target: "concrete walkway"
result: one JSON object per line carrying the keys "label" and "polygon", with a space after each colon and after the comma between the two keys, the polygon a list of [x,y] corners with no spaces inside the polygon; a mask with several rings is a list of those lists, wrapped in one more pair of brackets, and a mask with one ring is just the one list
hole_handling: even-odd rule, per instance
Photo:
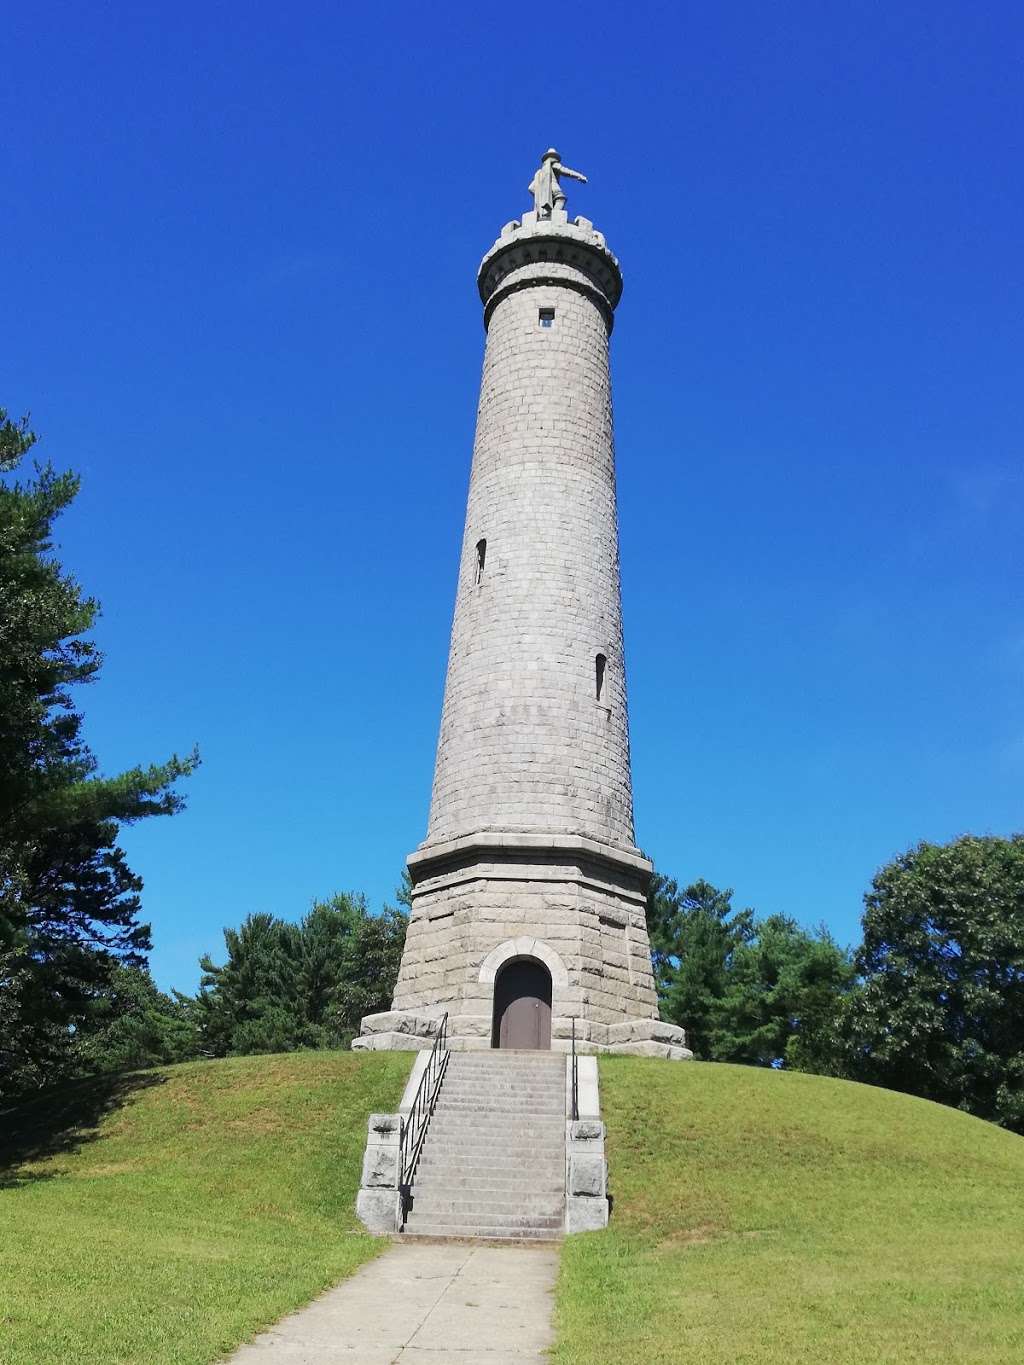
{"label": "concrete walkway", "polygon": [[551,1326],[552,1292],[558,1265],[558,1248],[547,1246],[514,1247],[408,1241],[395,1243],[390,1249],[304,1309],[284,1319],[231,1357],[231,1365],[428,1365],[457,1361],[459,1365],[517,1365],[542,1359],[553,1338]]}

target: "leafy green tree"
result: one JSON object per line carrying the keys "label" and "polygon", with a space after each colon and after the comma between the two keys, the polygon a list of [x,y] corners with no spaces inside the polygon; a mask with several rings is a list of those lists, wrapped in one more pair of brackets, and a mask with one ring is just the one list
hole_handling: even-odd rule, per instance
{"label": "leafy green tree", "polygon": [[[78,478],[45,465],[24,482],[0,482],[0,1001],[0,1098],[12,1098],[22,1090],[58,1080],[74,1065],[76,1031],[82,1027],[94,999],[107,988],[114,963],[141,966],[149,946],[149,928],[139,921],[141,880],[130,871],[116,839],[121,825],[182,809],[183,800],[173,785],[196,767],[197,755],[107,777],[99,776],[97,761],[82,737],[82,719],[71,690],[96,678],[103,659],[86,635],[99,610],[53,556],[53,525],[78,492]],[[35,434],[0,408],[0,474],[11,474],[35,444]]]}
{"label": "leafy green tree", "polygon": [[840,1027],[848,1075],[943,1102],[1024,1134],[1024,834],[1006,838],[965,836],[943,846],[922,842],[880,870],[865,898],[864,941],[855,959],[863,987],[851,998]]}

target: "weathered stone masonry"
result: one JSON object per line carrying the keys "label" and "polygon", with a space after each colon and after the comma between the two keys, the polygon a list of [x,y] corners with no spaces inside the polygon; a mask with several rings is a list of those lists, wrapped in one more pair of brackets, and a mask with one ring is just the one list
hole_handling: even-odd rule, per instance
{"label": "weathered stone masonry", "polygon": [[408,860],[413,883],[412,917],[392,1012],[368,1018],[356,1047],[423,1046],[446,1009],[454,1047],[491,1047],[494,981],[504,963],[523,957],[545,964],[552,981],[552,1047],[565,1049],[573,1021],[584,1048],[686,1057],[681,1029],[659,1023],[643,904],[650,866],[634,845],[626,686],[622,639],[613,435],[608,353],[613,314],[622,289],[618,263],[587,219],[571,222],[556,208],[548,219],[532,213],[507,226],[481,264],[478,280],[487,334],[474,452],[427,839]]}

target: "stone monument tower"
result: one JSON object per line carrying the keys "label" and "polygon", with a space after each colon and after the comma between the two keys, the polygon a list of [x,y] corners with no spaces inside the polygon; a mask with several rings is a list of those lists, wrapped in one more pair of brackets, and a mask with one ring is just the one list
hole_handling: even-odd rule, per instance
{"label": "stone monument tower", "polygon": [[622,639],[609,342],[623,281],[617,260],[590,221],[567,216],[561,176],[582,180],[551,149],[530,184],[535,209],[506,225],[480,265],[478,283],[487,334],[474,451],[427,838],[407,861],[413,884],[411,921],[391,1012],[367,1017],[355,1048],[414,1048],[429,1045],[444,1011],[453,1048],[568,1048],[574,1027],[579,1049],[689,1058],[682,1029],[659,1022],[645,918],[645,894],[652,867],[634,844],[626,682]]}

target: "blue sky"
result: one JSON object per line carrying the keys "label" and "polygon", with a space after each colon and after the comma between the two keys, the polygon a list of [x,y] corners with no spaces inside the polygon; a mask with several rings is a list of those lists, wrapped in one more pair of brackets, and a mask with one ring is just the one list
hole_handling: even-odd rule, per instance
{"label": "blue sky", "polygon": [[563,4],[532,12],[467,5],[56,4],[44,0],[6,15],[3,405],[32,414],[46,456],[82,472],[83,494],[60,528],[61,556],[102,604],[103,676],[83,697],[89,737],[107,772],[200,745],[205,766],[188,785],[188,813],[125,833],[131,863],[144,876],[158,982],[191,989],[199,957],[250,910],[299,917],[313,897],[352,887],[381,905],[425,828],[483,344],[474,269],[503,222],[528,207],[525,185],[549,143],[591,178],[569,201],[604,230],[626,274],[613,345],[624,594],[638,841],[664,871],[735,887],[737,901],[857,938],[862,894],[877,867],[916,840],[1023,829],[1024,721],[1021,67],[1024,14],[1016,3]]}

